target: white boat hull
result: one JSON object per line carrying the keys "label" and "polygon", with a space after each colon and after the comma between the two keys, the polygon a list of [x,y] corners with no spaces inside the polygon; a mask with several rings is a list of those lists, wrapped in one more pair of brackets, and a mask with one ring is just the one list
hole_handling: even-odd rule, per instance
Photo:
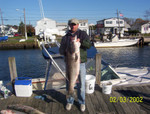
{"label": "white boat hull", "polygon": [[119,40],[115,42],[98,42],[94,43],[94,45],[96,48],[109,47],[123,47],[132,46],[138,43],[139,39],[121,39],[123,40]]}

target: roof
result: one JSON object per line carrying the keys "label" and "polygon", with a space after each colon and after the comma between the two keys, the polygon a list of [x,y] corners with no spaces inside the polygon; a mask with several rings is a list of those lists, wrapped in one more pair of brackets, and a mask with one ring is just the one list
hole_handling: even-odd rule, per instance
{"label": "roof", "polygon": [[[111,19],[119,19],[115,17],[112,18],[110,18],[99,20],[100,21],[103,21]],[[121,20],[124,20],[120,18],[118,18]],[[98,22],[98,21],[97,21],[97,22]]]}
{"label": "roof", "polygon": [[141,26],[144,26],[148,24],[149,26],[150,22],[144,24]]}
{"label": "roof", "polygon": [[36,22],[48,20],[51,21],[55,21],[55,20],[47,18],[44,18]]}
{"label": "roof", "polygon": [[88,23],[88,20],[79,20],[79,23],[83,23],[84,22]]}
{"label": "roof", "polygon": [[56,26],[67,26],[69,24],[65,23],[56,23]]}

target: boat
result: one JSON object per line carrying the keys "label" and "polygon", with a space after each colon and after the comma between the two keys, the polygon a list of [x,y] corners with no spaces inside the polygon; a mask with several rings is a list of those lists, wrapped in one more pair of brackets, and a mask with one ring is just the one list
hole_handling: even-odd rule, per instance
{"label": "boat", "polygon": [[115,35],[112,39],[112,41],[108,40],[106,42],[102,42],[98,41],[94,43],[94,46],[97,48],[102,48],[117,47],[126,47],[136,45],[138,43],[139,39],[119,39],[117,35]]}
{"label": "boat", "polygon": [[116,82],[116,84],[115,83],[115,82],[112,84],[116,85],[126,85],[130,84],[128,85],[135,84],[150,83],[150,67],[133,68],[126,67],[118,67],[114,69],[117,73],[120,78],[120,79],[124,79],[124,81]]}

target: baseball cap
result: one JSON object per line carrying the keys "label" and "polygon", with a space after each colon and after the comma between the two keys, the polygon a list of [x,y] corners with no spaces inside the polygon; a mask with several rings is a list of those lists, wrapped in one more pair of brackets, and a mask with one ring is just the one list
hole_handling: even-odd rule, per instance
{"label": "baseball cap", "polygon": [[78,19],[72,18],[74,19],[70,19],[68,22],[68,25],[73,24],[71,23],[75,24],[79,24],[79,23]]}

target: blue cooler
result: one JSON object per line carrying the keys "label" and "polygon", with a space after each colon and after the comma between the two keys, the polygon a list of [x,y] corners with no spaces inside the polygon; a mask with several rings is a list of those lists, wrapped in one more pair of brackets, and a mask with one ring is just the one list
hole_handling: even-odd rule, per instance
{"label": "blue cooler", "polygon": [[17,77],[15,80],[14,89],[15,87],[15,92],[17,97],[30,97],[32,94],[32,78],[24,77]]}

